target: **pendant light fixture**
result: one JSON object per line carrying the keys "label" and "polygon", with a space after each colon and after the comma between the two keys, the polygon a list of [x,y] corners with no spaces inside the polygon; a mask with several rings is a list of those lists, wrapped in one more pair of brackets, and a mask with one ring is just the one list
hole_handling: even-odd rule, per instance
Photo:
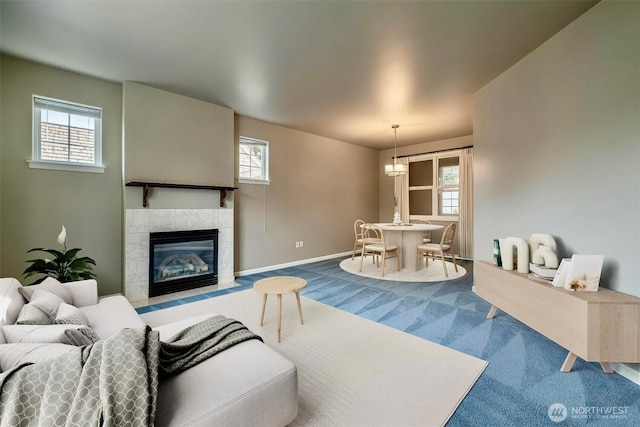
{"label": "pendant light fixture", "polygon": [[400,126],[397,124],[393,124],[392,128],[394,131],[394,151],[393,164],[387,164],[384,169],[386,175],[394,177],[399,175],[403,175],[407,173],[407,165],[403,163],[397,163],[397,130]]}

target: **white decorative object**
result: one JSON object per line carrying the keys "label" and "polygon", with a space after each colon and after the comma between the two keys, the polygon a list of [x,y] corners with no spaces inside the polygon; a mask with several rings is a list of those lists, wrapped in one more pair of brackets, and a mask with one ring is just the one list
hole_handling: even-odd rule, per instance
{"label": "white decorative object", "polygon": [[552,280],[555,276],[557,272],[557,268],[548,268],[538,265],[537,265],[532,262],[528,265],[530,270],[534,275],[536,277],[547,280]]}
{"label": "white decorative object", "polygon": [[529,273],[529,245],[525,239],[517,237],[507,237],[504,242],[504,245],[501,244],[502,267],[506,270],[513,270],[514,264],[514,248],[517,250],[517,271],[520,273]]}
{"label": "white decorative object", "polygon": [[534,252],[531,259],[532,263],[546,268],[553,269],[557,268],[559,264],[559,261],[557,256],[550,246],[540,245]]}
{"label": "white decorative object", "polygon": [[558,287],[564,287],[564,284],[568,275],[568,272],[571,260],[569,257],[562,259],[555,275],[552,282],[553,286]]}
{"label": "white decorative object", "polygon": [[604,256],[598,255],[573,255],[570,264],[567,277],[564,286],[566,290],[583,291],[596,291],[598,290]]}
{"label": "white decorative object", "polygon": [[397,210],[394,214],[393,220],[393,224],[398,225],[402,224],[401,216],[399,212]]}
{"label": "white decorative object", "polygon": [[534,254],[540,245],[549,246],[554,253],[558,254],[557,245],[552,235],[549,234],[535,233],[530,237],[529,242],[530,250],[530,254]]}

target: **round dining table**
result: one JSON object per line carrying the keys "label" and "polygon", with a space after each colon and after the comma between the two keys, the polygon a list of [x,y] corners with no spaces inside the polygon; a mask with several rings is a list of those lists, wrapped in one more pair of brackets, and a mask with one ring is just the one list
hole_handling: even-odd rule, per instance
{"label": "round dining table", "polygon": [[[408,269],[408,265],[414,265],[413,259],[416,257],[416,246],[423,244],[423,235],[425,231],[431,231],[443,229],[443,225],[416,223],[402,224],[398,225],[390,223],[374,223],[383,231],[386,245],[390,244],[397,245],[401,250],[401,266]],[[423,262],[421,256],[419,262]],[[421,268],[419,263],[418,268]]]}

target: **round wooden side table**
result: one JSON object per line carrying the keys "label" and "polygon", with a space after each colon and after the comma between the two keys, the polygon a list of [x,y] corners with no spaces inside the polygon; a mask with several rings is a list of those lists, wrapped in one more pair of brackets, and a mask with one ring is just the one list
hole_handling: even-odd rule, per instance
{"label": "round wooden side table", "polygon": [[304,324],[301,307],[299,291],[306,288],[307,284],[306,280],[297,277],[289,276],[276,276],[258,280],[254,284],[254,290],[260,293],[264,294],[260,324],[263,327],[264,314],[268,295],[273,294],[277,295],[278,299],[278,342],[281,342],[281,328],[282,306],[282,294],[295,293],[297,301],[301,324]]}

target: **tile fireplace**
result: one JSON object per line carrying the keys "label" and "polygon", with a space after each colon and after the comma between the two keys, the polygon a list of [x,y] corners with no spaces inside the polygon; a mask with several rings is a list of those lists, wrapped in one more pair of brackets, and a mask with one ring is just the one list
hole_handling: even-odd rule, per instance
{"label": "tile fireplace", "polygon": [[201,287],[218,284],[218,230],[213,228],[208,230],[196,230],[161,232],[150,232],[149,249],[149,297]]}
{"label": "tile fireplace", "polygon": [[[230,283],[234,281],[233,258],[234,215],[232,208],[228,207],[223,209],[158,209],[154,208],[136,209],[126,209],[125,228],[125,280],[123,290],[126,297],[131,301],[137,301],[149,299],[150,283],[153,276],[150,272],[151,261],[150,234],[160,232],[178,232],[198,230],[217,230],[217,249],[218,253],[217,270],[217,284]],[[169,273],[168,269],[165,275]]]}

